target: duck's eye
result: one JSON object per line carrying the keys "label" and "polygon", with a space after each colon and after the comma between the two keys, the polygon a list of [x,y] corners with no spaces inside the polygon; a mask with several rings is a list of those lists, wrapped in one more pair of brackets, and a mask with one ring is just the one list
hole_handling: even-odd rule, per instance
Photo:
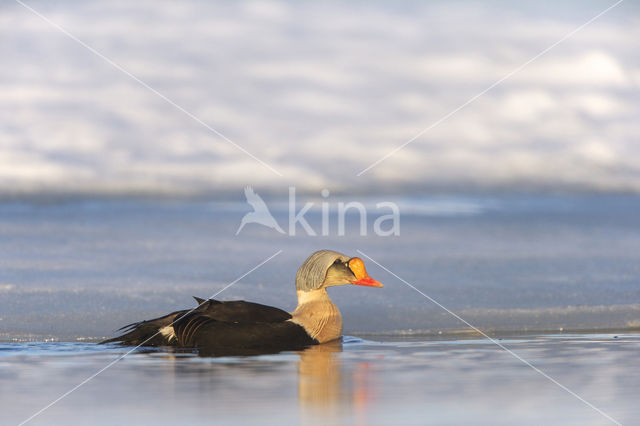
{"label": "duck's eye", "polygon": [[336,264],[340,264],[343,262],[339,259],[336,259],[334,263],[334,265]]}

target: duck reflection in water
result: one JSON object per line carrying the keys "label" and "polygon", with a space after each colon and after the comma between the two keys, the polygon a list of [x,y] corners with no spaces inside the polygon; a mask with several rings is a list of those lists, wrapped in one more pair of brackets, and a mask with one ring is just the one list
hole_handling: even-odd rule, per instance
{"label": "duck reflection in water", "polygon": [[343,348],[341,339],[316,346],[312,346],[299,352],[300,359],[298,363],[298,395],[302,424],[332,424],[348,416],[352,415],[356,424],[366,424],[365,416],[367,407],[373,396],[373,392],[370,386],[370,370],[368,362],[359,362],[354,365],[348,362],[343,366]]}
{"label": "duck reflection in water", "polygon": [[[211,395],[215,395],[218,399],[227,401],[229,409],[233,410],[234,401],[243,401],[249,391],[252,398],[284,405],[284,411],[297,410],[301,424],[337,424],[342,423],[367,424],[367,417],[377,391],[374,372],[369,362],[356,360],[344,351],[343,344],[349,345],[350,337],[346,337],[346,343],[339,339],[294,352],[282,352],[236,353],[231,357],[209,354],[205,351],[189,350],[178,348],[171,351],[146,351],[150,354],[171,362],[174,368],[170,383],[179,389],[178,393],[183,393],[185,385],[189,390],[190,379],[196,377],[197,396],[202,398],[202,403],[207,406],[211,403]],[[195,358],[210,358],[211,362],[190,362]],[[292,385],[297,382],[297,391]]]}

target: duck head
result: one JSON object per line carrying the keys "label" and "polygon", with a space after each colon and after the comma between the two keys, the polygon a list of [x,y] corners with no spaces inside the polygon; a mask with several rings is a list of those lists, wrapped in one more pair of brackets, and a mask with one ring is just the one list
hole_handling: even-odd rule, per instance
{"label": "duck head", "polygon": [[317,290],[332,286],[350,284],[374,287],[383,287],[383,285],[369,276],[366,271],[363,260],[357,257],[350,257],[334,251],[328,250],[320,250],[310,255],[299,269],[296,276],[296,289],[299,291],[308,291]]}

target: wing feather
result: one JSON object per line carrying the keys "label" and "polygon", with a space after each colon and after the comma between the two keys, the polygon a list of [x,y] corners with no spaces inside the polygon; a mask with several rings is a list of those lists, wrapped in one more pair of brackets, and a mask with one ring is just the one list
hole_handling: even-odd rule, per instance
{"label": "wing feather", "polygon": [[235,323],[220,321],[211,318],[207,312],[191,312],[180,317],[174,324],[174,331],[181,347],[198,348],[200,355],[211,356],[234,355],[246,355],[266,353],[273,353],[285,350],[301,350],[308,346],[318,344],[316,340],[310,337],[301,326],[290,321],[270,322],[255,322]]}
{"label": "wing feather", "polygon": [[[202,323],[213,321],[220,323],[236,324],[277,323],[284,322],[292,317],[289,313],[280,309],[256,303],[241,301],[220,301],[208,299],[195,298],[198,303],[197,307],[192,310],[177,311],[158,318],[129,324],[119,329],[123,334],[117,337],[105,340],[100,343],[110,343],[117,342],[128,345],[162,346],[180,344],[189,340]],[[176,333],[177,341],[171,340],[161,333],[160,330],[173,324],[176,330],[176,324],[182,317],[189,318],[181,321],[182,334]]]}
{"label": "wing feather", "polygon": [[221,322],[236,323],[254,323],[258,322],[265,323],[272,323],[285,321],[292,318],[291,314],[281,309],[261,304],[239,300],[237,301],[220,301],[209,299],[205,303],[200,305],[203,315]]}
{"label": "wing feather", "polygon": [[125,332],[122,335],[100,342],[101,344],[108,343],[120,343],[126,345],[136,346],[140,345],[149,346],[162,346],[169,345],[172,343],[158,331],[174,322],[175,318],[188,312],[188,310],[174,312],[159,318],[130,324],[117,331]]}

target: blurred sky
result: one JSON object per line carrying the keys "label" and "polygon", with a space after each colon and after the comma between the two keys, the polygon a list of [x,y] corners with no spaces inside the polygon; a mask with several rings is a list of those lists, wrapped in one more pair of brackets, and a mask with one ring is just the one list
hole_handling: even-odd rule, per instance
{"label": "blurred sky", "polygon": [[56,192],[134,193],[238,192],[247,184],[285,194],[288,184],[310,192],[325,188],[354,192],[391,191],[509,189],[640,191],[640,7],[632,2],[624,2],[384,162],[357,178],[357,173],[615,2],[611,1],[475,2],[324,2],[86,1],[27,1],[27,3],[279,171],[282,178],[202,126],[17,3],[2,0],[0,12],[0,194]]}

